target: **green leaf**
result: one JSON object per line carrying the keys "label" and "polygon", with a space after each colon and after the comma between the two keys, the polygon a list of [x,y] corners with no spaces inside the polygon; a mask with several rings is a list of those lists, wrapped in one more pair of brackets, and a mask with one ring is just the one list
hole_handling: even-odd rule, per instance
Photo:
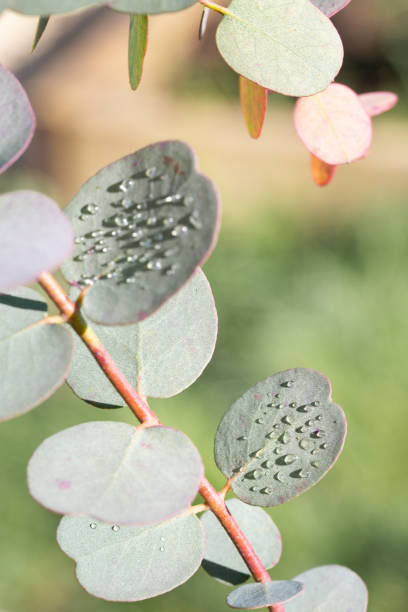
{"label": "green leaf", "polygon": [[114,0],[110,4],[111,8],[120,12],[140,14],[152,14],[177,11],[182,10],[194,4],[198,0]]}
{"label": "green leaf", "polygon": [[140,82],[143,68],[143,63],[147,47],[148,27],[148,15],[138,15],[132,14],[130,18],[128,55],[129,75],[130,83],[132,90],[136,90]]}
{"label": "green leaf", "polygon": [[[158,397],[168,397],[179,393],[194,382],[204,369],[211,357],[215,346],[217,331],[217,317],[211,290],[205,275],[198,269],[192,279],[175,295],[150,317],[141,323],[128,326],[100,326],[94,323],[92,327],[122,372],[133,386],[145,396]],[[112,407],[123,406],[124,401],[101,370],[79,337],[75,337],[74,357],[68,380],[68,384],[78,396],[92,403],[108,405]],[[78,296],[76,291],[70,295],[74,299]]]}
{"label": "green leaf", "polygon": [[283,0],[279,2],[272,0],[233,0],[227,8],[228,13],[222,20],[217,31],[216,40],[220,53],[233,70],[264,87],[283,94],[293,96],[307,96],[322,90],[329,85],[340,70],[343,57],[343,50],[341,40],[336,30],[328,18],[307,0]]}
{"label": "green leaf", "polygon": [[76,575],[81,585],[92,595],[111,601],[137,601],[156,596],[171,590],[188,580],[198,570],[204,551],[204,536],[200,521],[193,515],[176,517],[166,522],[140,528],[107,524],[85,517],[66,516],[62,518],[57,531],[57,541],[62,550],[77,562]]}
{"label": "green leaf", "polygon": [[239,587],[227,595],[227,603],[231,608],[246,609],[258,609],[278,604],[285,603],[285,612],[286,612],[286,602],[298,596],[304,588],[302,583],[294,581],[273,581],[265,583],[253,583]]}
{"label": "green leaf", "polygon": [[107,325],[117,325],[138,322],[151,314],[174,293],[182,287],[208,255],[214,244],[218,226],[218,198],[212,183],[196,171],[194,155],[186,144],[176,141],[168,141],[151,145],[104,168],[86,183],[65,210],[74,225],[78,244],[73,259],[63,265],[63,273],[72,284],[91,286],[84,300],[84,312],[92,321]]}
{"label": "green leaf", "polygon": [[265,118],[267,108],[268,92],[265,88],[244,77],[240,76],[239,82],[240,84],[240,98],[241,106],[246,126],[251,137],[255,139],[259,138],[261,134]]}
{"label": "green leaf", "polygon": [[332,16],[344,8],[349,4],[351,0],[311,0],[316,7],[317,7],[330,18]]}
{"label": "green leaf", "polygon": [[135,428],[124,423],[102,422],[86,423],[66,429],[48,438],[36,449],[28,465],[28,482],[30,493],[37,501],[53,511],[64,514],[84,513],[107,522],[134,525],[152,524],[173,517],[189,507],[197,492],[203,471],[200,455],[190,440],[181,432],[161,426],[146,428],[142,426]]}
{"label": "green leaf", "polygon": [[19,288],[8,294],[0,294],[0,370],[1,374],[0,397],[0,420],[5,420],[25,413],[44,401],[48,397],[63,383],[68,371],[72,353],[72,335],[60,325],[41,323],[47,312],[47,305],[36,291],[26,288]]}
{"label": "green leaf", "polygon": [[32,51],[34,51],[38,44],[47,26],[50,19],[50,16],[41,16],[43,17],[39,17],[39,19],[33,42]]}
{"label": "green leaf", "polygon": [[59,13],[64,13],[92,5],[101,5],[105,3],[104,0],[6,0],[4,3],[4,8],[8,8],[15,11],[31,15],[49,15]]}
{"label": "green leaf", "polygon": [[43,194],[32,191],[15,191],[0,196],[0,233],[1,237],[0,246],[0,291],[11,289],[20,285],[34,282],[42,272],[53,270],[71,254],[74,246],[72,226],[55,202]]}
{"label": "green leaf", "polygon": [[0,174],[8,168],[22,155],[29,145],[32,139],[34,133],[36,122],[34,113],[26,93],[23,87],[13,74],[0,65],[0,105],[1,109],[0,120]]}
{"label": "green leaf", "polygon": [[322,374],[310,369],[296,368],[275,374],[254,386],[235,402],[220,422],[215,436],[215,460],[220,469],[232,482],[233,491],[245,503],[262,506],[273,506],[281,504],[298,495],[318,482],[336,461],[343,447],[346,431],[345,417],[342,409],[331,401],[331,389],[328,379]]}
{"label": "green leaf", "polygon": [[[207,511],[201,517],[205,532],[206,550],[202,566],[211,576],[224,583],[234,585],[239,584],[249,578],[249,572],[247,567],[232,541],[212,511]],[[269,569],[278,563],[281,553],[281,537],[278,529],[267,513],[260,508],[251,507],[235,499],[226,502],[227,508],[238,524],[265,568]]]}
{"label": "green leaf", "polygon": [[365,612],[367,608],[367,590],[364,583],[358,575],[346,567],[335,565],[329,565],[314,568],[304,572],[295,577],[294,580],[299,580],[305,584],[305,589],[298,599],[285,605],[285,612],[318,612],[344,612],[349,610],[353,612]]}

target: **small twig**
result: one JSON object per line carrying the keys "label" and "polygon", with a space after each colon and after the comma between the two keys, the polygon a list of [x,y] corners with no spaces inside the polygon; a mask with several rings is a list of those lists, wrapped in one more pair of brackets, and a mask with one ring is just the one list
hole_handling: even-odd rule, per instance
{"label": "small twig", "polygon": [[234,16],[233,15],[226,7],[225,7],[218,4],[217,3],[206,0],[199,0],[202,5],[207,8],[209,8],[215,11],[224,15]]}

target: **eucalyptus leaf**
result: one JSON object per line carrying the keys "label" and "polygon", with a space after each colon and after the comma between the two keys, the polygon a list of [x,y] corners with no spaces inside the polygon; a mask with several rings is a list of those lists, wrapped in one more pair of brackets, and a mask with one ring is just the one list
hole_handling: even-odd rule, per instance
{"label": "eucalyptus leaf", "polygon": [[198,1],[196,0],[113,0],[110,4],[111,8],[118,11],[127,13],[148,14],[152,14],[170,12],[179,11],[191,6]]}
{"label": "eucalyptus leaf", "polygon": [[285,604],[285,612],[325,612],[365,612],[367,608],[367,602],[368,598],[366,586],[358,575],[346,567],[335,565],[329,565],[314,568],[298,575],[294,579],[304,583],[305,589],[298,599]]}
{"label": "eucalyptus leaf", "polygon": [[[217,316],[209,283],[201,270],[197,270],[193,277],[185,286],[150,317],[141,323],[127,326],[101,326],[93,323],[92,328],[129,382],[145,396],[158,397],[168,397],[176,394],[192,384],[201,373],[211,358],[215,346],[217,331]],[[79,337],[75,337],[74,357],[68,380],[68,384],[79,397],[96,404],[107,404],[113,407],[123,406],[123,400],[102,371]],[[75,289],[70,296],[75,299],[78,293]]]}
{"label": "eucalyptus leaf", "polygon": [[321,10],[325,14],[329,17],[333,16],[335,14],[347,6],[352,0],[311,0],[313,4]]}
{"label": "eucalyptus leaf", "polygon": [[129,80],[132,90],[137,89],[141,79],[143,67],[143,63],[147,47],[148,25],[148,15],[138,15],[132,14],[130,18],[128,53]]}
{"label": "eucalyptus leaf", "polygon": [[39,17],[38,23],[33,42],[32,50],[33,52],[36,48],[43,35],[48,24],[50,19],[50,16],[45,16],[43,17]]}
{"label": "eucalyptus leaf", "polygon": [[[247,567],[232,541],[212,511],[207,511],[201,517],[205,532],[206,549],[202,566],[209,574],[221,582],[232,585],[240,584],[249,578],[249,572]],[[278,529],[267,513],[262,509],[249,506],[236,499],[231,499],[226,502],[228,510],[236,521],[265,568],[269,569],[278,563],[281,553],[281,537]]]}
{"label": "eucalyptus leaf", "polygon": [[57,530],[57,541],[62,550],[77,562],[76,574],[81,585],[92,595],[111,601],[137,601],[156,596],[171,590],[188,580],[198,569],[204,553],[204,533],[200,522],[194,515],[176,516],[168,521],[145,527],[134,527],[113,525],[100,522],[85,516],[78,517],[68,516],[63,517]]}
{"label": "eucalyptus leaf", "polygon": [[67,12],[94,5],[101,5],[106,4],[105,0],[6,0],[4,3],[4,8],[8,8],[15,11],[30,15],[48,15]]}
{"label": "eucalyptus leaf", "polygon": [[29,145],[32,139],[34,133],[36,122],[34,113],[24,88],[13,74],[0,65],[0,174],[8,168],[22,155]]}
{"label": "eucalyptus leaf", "polygon": [[68,372],[73,348],[71,334],[60,325],[42,323],[47,311],[47,305],[37,292],[24,287],[7,294],[0,294],[0,370],[1,374],[0,397],[0,420],[5,420],[23,414],[41,403],[55,391],[64,381]]}
{"label": "eucalyptus leaf", "polygon": [[281,504],[298,495],[318,482],[336,461],[342,449],[346,433],[346,421],[342,409],[331,401],[331,388],[328,379],[319,372],[300,367],[275,374],[254,386],[240,397],[225,414],[218,427],[215,439],[215,459],[219,468],[228,478],[232,478],[232,489],[241,500],[247,503],[260,506],[273,506]]}
{"label": "eucalyptus leaf", "polygon": [[71,254],[74,246],[73,237],[73,231],[70,223],[54,201],[42,194],[32,191],[16,191],[0,195],[0,291],[6,290],[35,281],[43,271],[50,271],[54,269]]}
{"label": "eucalyptus leaf", "polygon": [[295,581],[272,581],[264,583],[253,583],[241,586],[230,593],[227,597],[227,603],[231,608],[246,609],[256,609],[268,607],[274,605],[285,603],[285,612],[286,612],[286,602],[298,596],[304,588],[302,583]]}
{"label": "eucalyptus leaf", "polygon": [[267,89],[241,76],[239,81],[240,83],[240,97],[241,107],[246,125],[249,133],[252,138],[257,139],[261,134],[266,114],[267,107],[268,93]]}
{"label": "eucalyptus leaf", "polygon": [[72,284],[88,288],[83,304],[85,314],[95,322],[106,325],[137,323],[150,315],[173,294],[182,287],[208,255],[214,244],[218,226],[218,198],[212,183],[205,177],[197,172],[193,153],[187,145],[178,141],[167,141],[148,146],[104,168],[86,183],[65,210],[75,227],[77,247],[73,258],[62,266],[63,273]]}
{"label": "eucalyptus leaf", "polygon": [[28,465],[28,482],[30,493],[38,502],[57,513],[68,514],[84,513],[106,522],[134,525],[146,525],[169,519],[189,507],[197,492],[203,471],[200,455],[190,440],[181,432],[165,427],[133,427],[124,423],[100,421],[81,424],[64,430],[48,438],[36,449]]}
{"label": "eucalyptus leaf", "polygon": [[274,0],[232,0],[217,30],[216,39],[218,48],[225,61],[238,73],[266,88],[289,96],[308,96],[326,88],[339,72],[343,57],[343,49],[340,37],[330,20],[308,0],[282,0],[278,2]]}

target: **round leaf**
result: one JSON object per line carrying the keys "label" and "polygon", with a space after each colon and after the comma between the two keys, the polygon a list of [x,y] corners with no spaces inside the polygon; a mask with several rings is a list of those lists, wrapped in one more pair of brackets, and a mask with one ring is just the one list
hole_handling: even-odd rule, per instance
{"label": "round leaf", "polygon": [[97,323],[115,325],[138,322],[152,313],[184,284],[208,255],[213,246],[218,227],[218,199],[211,181],[196,171],[192,150],[182,142],[168,141],[149,146],[104,168],[86,183],[65,210],[75,227],[77,246],[74,257],[61,268],[70,283],[90,287],[84,301],[84,313]]}
{"label": "round leaf", "polygon": [[105,4],[104,0],[5,0],[4,4],[4,8],[8,8],[25,14],[34,15],[40,15],[44,16],[59,13],[65,13],[88,6]]}
{"label": "round leaf", "polygon": [[349,163],[365,156],[371,143],[372,135],[372,129],[371,120],[357,94],[348,87],[334,82],[324,91],[313,96],[300,98],[296,103],[294,115],[295,126],[299,136],[309,151],[328,164],[335,165]]}
{"label": "round leaf", "polygon": [[343,49],[340,37],[333,25],[327,17],[307,0],[283,0],[279,2],[272,0],[233,0],[227,8],[228,13],[222,20],[217,30],[216,39],[218,48],[225,61],[238,73],[264,87],[283,94],[293,96],[308,96],[326,88],[340,70],[343,57]]}
{"label": "round leaf", "polygon": [[392,92],[383,91],[379,91],[362,94],[359,97],[367,113],[371,116],[375,116],[383,113],[391,109],[397,104],[398,100],[398,96]]}
{"label": "round leaf", "polygon": [[26,93],[23,87],[13,74],[0,65],[0,174],[8,168],[24,153],[31,141],[34,133],[36,122],[34,113]]}
{"label": "round leaf", "polygon": [[333,16],[335,14],[347,6],[352,0],[311,0],[313,4],[321,10],[325,14],[329,17]]}
{"label": "round leaf", "polygon": [[[227,603],[231,608],[246,609],[257,609],[287,602],[300,594],[304,588],[302,583],[294,581],[273,581],[265,583],[253,583],[239,587],[227,595]],[[285,605],[285,612],[286,612],[286,603]]]}
{"label": "round leaf", "polygon": [[335,565],[329,565],[314,568],[298,575],[294,579],[304,583],[305,589],[299,598],[285,605],[285,612],[313,612],[317,610],[321,612],[344,612],[349,610],[353,612],[365,612],[367,608],[367,590],[364,583],[358,575],[346,567]]}
{"label": "round leaf", "polygon": [[109,3],[112,9],[122,12],[138,14],[152,14],[177,11],[182,10],[194,4],[198,0],[118,0]]}
{"label": "round leaf", "polygon": [[19,285],[33,282],[44,271],[49,271],[54,269],[71,254],[73,247],[73,231],[70,223],[54,201],[42,194],[32,191],[14,191],[0,196],[0,234],[2,238],[0,242],[0,291],[11,289]]}
{"label": "round leaf", "polygon": [[69,368],[73,348],[71,334],[60,325],[41,323],[47,311],[47,306],[37,292],[27,288],[19,288],[8,294],[0,294],[0,370],[1,374],[0,397],[0,420],[12,418],[28,411],[44,401],[63,383]]}
{"label": "round leaf", "polygon": [[57,541],[62,550],[77,562],[76,574],[81,585],[91,594],[97,597],[112,601],[137,601],[159,595],[175,588],[190,578],[198,570],[204,551],[204,537],[201,523],[194,515],[176,517],[166,522],[144,527],[121,526],[103,523],[86,517],[64,516],[60,522],[57,533]]}
{"label": "round leaf", "polygon": [[[145,396],[158,397],[168,397],[176,394],[192,384],[201,373],[211,358],[215,346],[217,331],[217,316],[211,289],[202,270],[197,270],[192,279],[175,295],[150,317],[141,323],[127,326],[101,326],[93,324],[93,329],[128,380]],[[74,357],[68,380],[68,384],[78,396],[93,403],[115,406],[123,406],[123,400],[101,370],[79,337],[75,337]]]}
{"label": "round leaf", "polygon": [[323,374],[309,369],[297,368],[275,374],[254,386],[236,401],[222,419],[217,430],[215,440],[215,459],[219,468],[228,478],[232,478],[232,487],[236,495],[244,502],[260,506],[273,506],[281,504],[298,495],[318,482],[336,461],[342,449],[346,432],[346,424],[343,410],[331,401],[331,388],[328,380]]}
{"label": "round leaf", "polygon": [[[232,541],[212,511],[207,511],[201,517],[205,532],[206,540],[206,550],[202,566],[210,575],[224,583],[234,585],[239,584],[249,578],[249,572],[247,567]],[[238,524],[265,568],[269,569],[278,563],[281,553],[281,537],[278,529],[267,513],[260,508],[251,507],[235,499],[226,502],[227,508]]]}
{"label": "round leaf", "polygon": [[189,507],[197,492],[203,472],[201,458],[196,448],[183,433],[164,427],[135,428],[124,423],[106,422],[91,422],[69,428],[48,438],[36,449],[28,465],[28,481],[30,492],[37,501],[55,512],[66,514],[85,513],[107,522],[135,525],[152,524],[172,517]]}

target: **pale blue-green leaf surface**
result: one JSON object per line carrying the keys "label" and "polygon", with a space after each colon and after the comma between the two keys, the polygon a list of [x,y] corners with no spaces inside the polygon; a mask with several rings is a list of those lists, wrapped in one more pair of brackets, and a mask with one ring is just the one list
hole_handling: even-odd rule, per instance
{"label": "pale blue-green leaf surface", "polygon": [[347,6],[352,0],[311,0],[315,6],[319,8],[323,13],[330,17],[332,16]]}
{"label": "pale blue-green leaf surface", "polygon": [[36,122],[34,113],[24,88],[13,74],[0,65],[0,173],[4,172],[11,165],[24,153],[30,143],[34,133]]}
{"label": "pale blue-green leaf surface", "polygon": [[[92,323],[92,328],[129,382],[145,396],[158,397],[167,397],[177,394],[190,385],[196,380],[210,360],[215,346],[217,331],[217,316],[211,289],[203,272],[199,269],[188,283],[149,318],[137,324],[125,326],[102,326]],[[75,345],[74,356],[68,383],[76,394],[87,401],[114,407],[123,406],[124,401],[104,374],[79,337],[75,337]],[[76,298],[78,290],[71,292],[71,298]]]}
{"label": "pale blue-green leaf surface", "polygon": [[110,4],[113,9],[121,12],[143,14],[152,14],[170,12],[182,10],[194,4],[198,0],[113,0]]}
{"label": "pale blue-green leaf surface", "polygon": [[295,368],[274,375],[257,384],[241,396],[225,414],[218,427],[215,439],[215,459],[219,468],[228,478],[232,478],[232,489],[241,500],[250,504],[262,506],[273,506],[281,504],[305,491],[318,482],[336,461],[342,449],[346,433],[346,421],[342,409],[331,401],[331,388],[328,380],[321,372],[300,368]]}
{"label": "pale blue-green leaf surface", "polygon": [[[226,584],[234,585],[242,583],[249,578],[249,571],[246,565],[229,536],[219,522],[213,512],[207,511],[201,517],[205,532],[206,542],[206,549],[202,566],[213,577]],[[275,524],[266,512],[260,508],[252,507],[236,499],[226,501],[227,508],[238,524],[265,568],[269,569],[278,563],[281,553],[281,539],[279,531]]]}
{"label": "pale blue-green leaf surface", "polygon": [[286,612],[286,602],[298,596],[304,588],[302,583],[295,581],[273,581],[265,583],[253,583],[241,586],[230,593],[227,597],[227,603],[231,608],[246,609],[258,609],[278,604],[285,603],[285,612]]}
{"label": "pale blue-green leaf surface", "polygon": [[75,228],[77,246],[73,258],[63,265],[62,271],[71,283],[88,289],[84,302],[84,312],[93,321],[107,325],[135,323],[152,314],[162,303],[183,286],[209,254],[214,244],[218,228],[218,198],[212,183],[197,171],[194,155],[187,145],[178,141],[168,141],[151,145],[104,168],[86,183],[65,210]]}
{"label": "pale blue-green leaf surface", "polygon": [[66,514],[88,514],[103,521],[131,525],[143,525],[155,523],[173,517],[189,507],[197,492],[203,472],[202,462],[198,451],[189,439],[181,432],[161,426],[145,428],[141,426],[135,428],[124,423],[102,421],[86,423],[66,429],[48,438],[36,449],[28,465],[28,482],[30,493],[38,502],[57,513]]}
{"label": "pale blue-green leaf surface", "polygon": [[0,195],[0,291],[8,290],[23,284],[34,282],[43,271],[49,271],[53,270],[72,253],[74,245],[72,226],[55,202],[43,194],[32,191],[16,191]]}
{"label": "pale blue-green leaf surface", "polygon": [[340,37],[330,20],[308,0],[256,0],[232,0],[228,7],[228,14],[222,20],[217,30],[216,39],[218,48],[225,61],[238,73],[264,87],[283,94],[293,96],[308,96],[326,88],[339,72],[343,58],[343,49]]}
{"label": "pale blue-green leaf surface", "polygon": [[37,292],[23,287],[6,294],[0,294],[0,370],[1,374],[0,393],[0,420],[12,418],[28,411],[42,402],[54,392],[64,381],[67,375],[72,353],[72,338],[70,332],[57,324],[41,323],[47,313],[47,305]]}
{"label": "pale blue-green leaf surface", "polygon": [[7,8],[26,14],[43,16],[58,13],[64,13],[85,7],[96,5],[102,5],[107,3],[103,0],[4,0],[2,8]]}
{"label": "pale blue-green leaf surface", "polygon": [[304,572],[295,577],[294,580],[304,583],[305,589],[299,598],[285,604],[285,612],[339,612],[366,612],[368,597],[366,586],[360,577],[353,571],[345,567],[337,565],[329,565],[314,568]]}
{"label": "pale blue-green leaf surface", "polygon": [[96,597],[112,601],[137,601],[156,596],[171,590],[188,580],[198,569],[204,553],[204,535],[200,521],[192,514],[176,517],[167,521],[146,527],[136,527],[122,526],[104,523],[85,516],[78,517],[68,516],[63,517],[57,530],[57,541],[62,550],[77,562],[76,574],[80,583],[88,592]]}

